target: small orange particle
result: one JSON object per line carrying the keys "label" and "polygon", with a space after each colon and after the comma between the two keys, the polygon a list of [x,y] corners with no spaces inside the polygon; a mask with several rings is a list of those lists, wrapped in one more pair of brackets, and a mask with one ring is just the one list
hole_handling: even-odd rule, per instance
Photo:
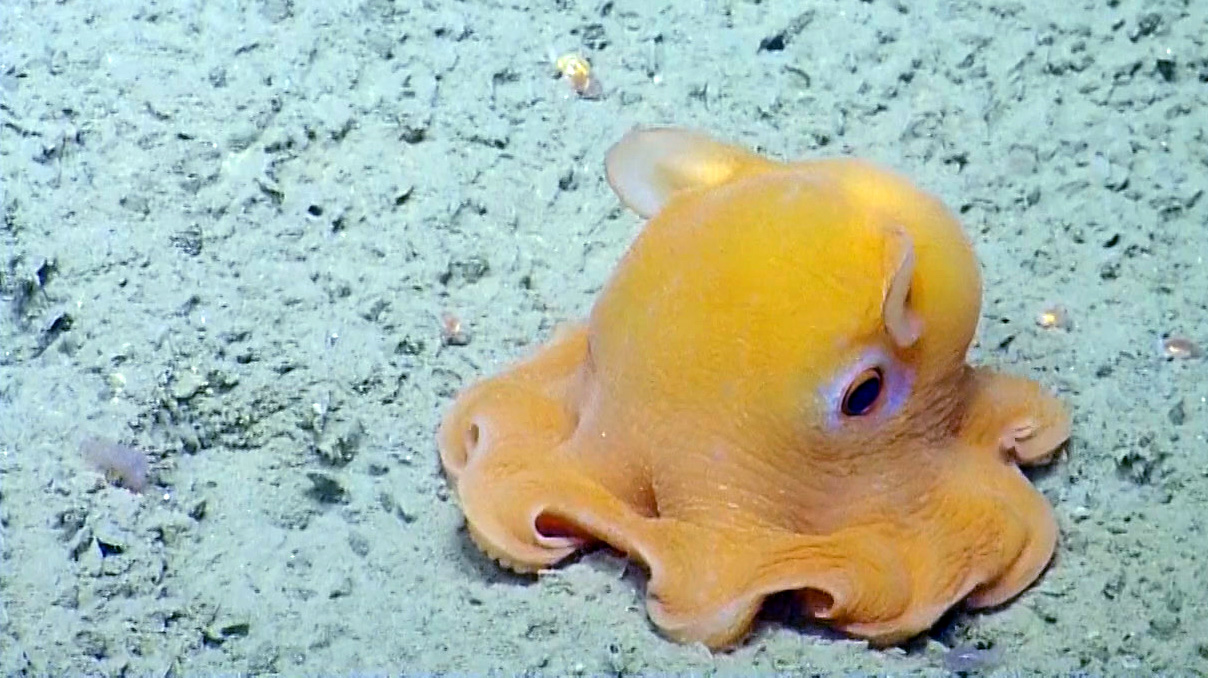
{"label": "small orange particle", "polygon": [[1067,310],[1061,304],[1048,307],[1037,316],[1036,321],[1037,325],[1045,329],[1058,329],[1067,330],[1071,328],[1072,324]]}
{"label": "small orange particle", "polygon": [[601,98],[603,91],[599,80],[593,75],[590,63],[581,55],[574,53],[569,53],[555,59],[555,68],[562,77],[581,98],[588,99],[596,99]]}
{"label": "small orange particle", "polygon": [[1183,337],[1175,336],[1171,336],[1163,339],[1161,343],[1161,351],[1165,358],[1172,359],[1186,359],[1199,358],[1204,355],[1203,351],[1200,346],[1190,339]]}

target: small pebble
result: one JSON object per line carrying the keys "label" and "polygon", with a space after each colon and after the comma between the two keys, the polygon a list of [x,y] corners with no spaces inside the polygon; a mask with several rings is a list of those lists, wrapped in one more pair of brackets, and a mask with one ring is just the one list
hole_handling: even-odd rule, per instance
{"label": "small pebble", "polygon": [[1068,311],[1062,305],[1053,305],[1042,311],[1037,317],[1036,322],[1038,326],[1044,329],[1052,329],[1069,330],[1072,326]]}
{"label": "small pebble", "polygon": [[1161,343],[1161,349],[1163,356],[1169,359],[1191,359],[1203,357],[1203,350],[1197,343],[1185,337],[1175,336],[1170,336],[1163,339]]}
{"label": "small pebble", "polygon": [[441,317],[441,339],[443,344],[449,346],[464,346],[469,344],[470,340],[470,336],[465,329],[462,322],[459,317],[449,312],[444,312]]}

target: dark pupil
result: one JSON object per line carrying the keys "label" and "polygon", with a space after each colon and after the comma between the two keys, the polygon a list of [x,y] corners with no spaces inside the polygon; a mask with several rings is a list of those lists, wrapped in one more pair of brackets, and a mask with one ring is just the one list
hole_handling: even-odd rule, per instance
{"label": "dark pupil", "polygon": [[844,415],[851,416],[860,416],[865,414],[872,408],[880,394],[882,387],[882,379],[879,372],[871,374],[856,386],[848,391],[842,405]]}

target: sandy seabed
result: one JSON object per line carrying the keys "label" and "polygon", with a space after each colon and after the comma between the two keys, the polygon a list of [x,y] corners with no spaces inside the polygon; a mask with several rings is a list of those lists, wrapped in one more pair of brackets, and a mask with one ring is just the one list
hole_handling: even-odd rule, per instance
{"label": "sandy seabed", "polygon": [[[1208,2],[1120,0],[1089,2],[864,1],[536,2],[36,2],[5,0],[0,10],[0,675],[350,674],[356,672],[552,675],[945,674],[946,647],[994,647],[987,674],[1208,674],[1208,403],[1208,360],[1165,358],[1158,345],[1168,334],[1208,343],[1208,43]],[[435,458],[434,427],[458,388],[532,350],[559,321],[582,316],[641,222],[621,209],[602,177],[603,154],[627,129],[642,123],[696,127],[784,158],[854,153],[901,169],[957,210],[976,243],[987,285],[976,360],[1039,379],[1058,391],[1074,412],[1074,437],[1054,468],[1035,479],[1057,510],[1063,532],[1056,561],[1040,583],[1001,611],[955,615],[904,648],[882,651],[772,616],[736,651],[715,654],[660,638],[643,611],[644,574],[610,553],[592,553],[535,580],[506,574],[474,550]],[[106,484],[79,453],[87,437],[123,442],[150,454],[152,484],[140,495]],[[606,96],[579,99],[552,73],[551,56],[573,50],[590,56]],[[1045,330],[1034,319],[1052,303],[1068,311],[1069,327]],[[468,345],[441,341],[446,313],[460,320]]]}

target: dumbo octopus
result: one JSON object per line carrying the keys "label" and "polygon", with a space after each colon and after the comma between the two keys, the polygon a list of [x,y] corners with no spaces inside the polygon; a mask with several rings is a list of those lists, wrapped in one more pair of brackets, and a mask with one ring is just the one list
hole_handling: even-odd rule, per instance
{"label": "dumbo octopus", "polygon": [[438,437],[441,462],[455,489],[475,544],[513,571],[544,569],[594,543],[605,543],[648,569],[647,608],[653,623],[672,639],[724,649],[745,637],[765,597],[787,591],[808,617],[879,645],[899,643],[929,628],[961,600],[970,608],[994,607],[1016,596],[1038,577],[1054,553],[1058,530],[1051,507],[1018,466],[1048,462],[1070,434],[1069,416],[1055,397],[1033,381],[965,364],[979,316],[981,281],[972,247],[954,216],[935,198],[885,169],[852,158],[781,163],[688,130],[638,128],[607,153],[607,177],[620,200],[648,221],[597,298],[586,323],[562,327],[534,356],[461,392],[444,418]]}

